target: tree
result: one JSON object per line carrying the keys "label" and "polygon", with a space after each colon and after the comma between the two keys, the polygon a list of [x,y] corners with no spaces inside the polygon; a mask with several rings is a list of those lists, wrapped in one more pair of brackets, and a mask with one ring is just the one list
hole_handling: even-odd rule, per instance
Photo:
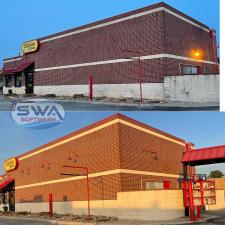
{"label": "tree", "polygon": [[211,171],[209,175],[209,178],[222,178],[224,176],[223,172],[219,170],[214,170],[216,171]]}

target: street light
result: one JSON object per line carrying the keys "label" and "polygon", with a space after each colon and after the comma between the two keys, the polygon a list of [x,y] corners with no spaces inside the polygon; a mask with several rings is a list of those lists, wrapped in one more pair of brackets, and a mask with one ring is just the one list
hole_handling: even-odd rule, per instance
{"label": "street light", "polygon": [[121,51],[131,53],[135,53],[136,55],[136,57],[122,57],[128,59],[133,59],[138,61],[138,73],[140,88],[140,103],[143,104],[143,99],[142,84],[142,74],[141,59],[141,53],[140,51],[128,50],[124,49]]}

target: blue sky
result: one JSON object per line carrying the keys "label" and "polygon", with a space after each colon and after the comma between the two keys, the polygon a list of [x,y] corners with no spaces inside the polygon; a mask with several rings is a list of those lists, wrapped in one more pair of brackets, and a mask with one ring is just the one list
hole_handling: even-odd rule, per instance
{"label": "blue sky", "polygon": [[[20,51],[20,47],[22,42],[44,36],[71,28],[75,27],[106,18],[125,12],[146,6],[161,1],[159,0],[96,0],[40,0],[36,1],[24,0],[1,0],[0,27],[1,27],[0,44],[0,68],[2,65],[2,59],[13,56],[18,55]],[[217,30],[219,35],[219,0],[165,0],[165,2],[191,16],[212,28]]]}
{"label": "blue sky", "polygon": [[[196,147],[198,148],[225,144],[225,113],[213,112],[124,112],[123,114],[162,130],[191,142],[195,143]],[[3,162],[6,159],[17,155],[49,142],[83,127],[113,114],[110,112],[71,112],[66,114],[65,121],[59,125],[48,129],[39,129],[23,128],[16,125],[12,121],[10,112],[0,112],[0,166]],[[225,173],[225,164],[216,164],[218,165],[204,166],[199,169],[199,173],[206,173],[213,169],[220,169]]]}

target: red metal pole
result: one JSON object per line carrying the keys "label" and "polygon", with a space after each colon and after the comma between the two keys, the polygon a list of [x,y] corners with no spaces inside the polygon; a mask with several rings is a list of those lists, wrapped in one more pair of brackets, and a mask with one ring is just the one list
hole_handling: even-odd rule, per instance
{"label": "red metal pole", "polygon": [[67,168],[75,168],[82,169],[86,171],[87,183],[87,189],[88,205],[88,223],[90,223],[90,191],[89,176],[89,172],[88,167],[72,166],[65,166],[65,165],[62,167]]}
{"label": "red metal pole", "polygon": [[203,186],[203,182],[201,179],[200,183],[200,187],[201,197],[201,205],[204,206],[204,193]]}
{"label": "red metal pole", "polygon": [[212,39],[213,51],[214,65],[214,72],[215,74],[219,73],[218,69],[217,58],[217,54],[216,43],[215,36],[213,30],[211,30]]}
{"label": "red metal pole", "polygon": [[201,217],[201,206],[197,206],[197,218],[200,219]]}
{"label": "red metal pole", "polygon": [[195,220],[194,211],[194,204],[193,193],[192,186],[192,182],[190,179],[189,183],[189,187],[188,185],[189,191],[189,195],[190,209],[190,220],[193,221]]}
{"label": "red metal pole", "polygon": [[90,193],[89,178],[89,173],[88,168],[86,168],[87,182],[87,188],[88,202],[88,223],[90,223]]}
{"label": "red metal pole", "polygon": [[49,193],[49,216],[52,217],[53,217],[53,206],[52,193]]}
{"label": "red metal pole", "polygon": [[140,87],[140,100],[141,104],[143,104],[143,100],[142,85],[142,73],[141,60],[141,56],[139,56],[138,61],[138,72]]}
{"label": "red metal pole", "polygon": [[89,98],[91,102],[93,99],[93,76],[90,76],[89,79]]}
{"label": "red metal pole", "polygon": [[187,194],[187,181],[183,181],[183,192],[184,206],[187,207],[188,207]]}

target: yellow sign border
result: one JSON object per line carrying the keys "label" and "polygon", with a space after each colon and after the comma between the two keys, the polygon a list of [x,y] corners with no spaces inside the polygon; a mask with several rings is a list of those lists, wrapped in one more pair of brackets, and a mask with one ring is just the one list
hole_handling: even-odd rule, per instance
{"label": "yellow sign border", "polygon": [[[6,173],[7,172],[13,171],[16,170],[18,167],[18,161],[19,163],[18,158],[9,158],[11,159],[6,159],[8,160],[4,161],[3,167]],[[8,166],[10,165],[6,166],[7,163],[11,163],[13,165]],[[7,168],[8,167],[10,168]]]}
{"label": "yellow sign border", "polygon": [[[21,49],[23,54],[33,53],[34,52],[38,51],[38,50],[40,43],[38,40],[30,40],[32,41],[28,41],[23,43]],[[35,47],[31,48],[33,47],[28,48],[30,47],[26,47],[23,45],[29,44],[33,44],[31,43],[35,43]]]}

